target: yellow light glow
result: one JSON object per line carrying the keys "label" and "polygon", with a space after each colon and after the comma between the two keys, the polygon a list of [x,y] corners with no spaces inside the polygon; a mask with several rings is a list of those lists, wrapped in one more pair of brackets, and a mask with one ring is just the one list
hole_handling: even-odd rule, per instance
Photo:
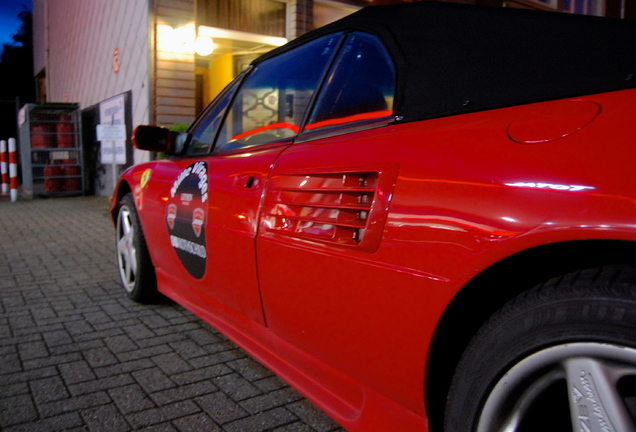
{"label": "yellow light glow", "polygon": [[162,24],[157,25],[157,51],[189,54],[193,54],[195,51],[195,27],[193,22],[184,26],[173,29],[170,25]]}
{"label": "yellow light glow", "polygon": [[274,46],[281,46],[289,41],[285,38],[281,37],[268,36],[233,30],[223,29],[204,26],[198,26],[198,36],[206,36],[212,38],[226,39],[263,44]]}
{"label": "yellow light glow", "polygon": [[211,54],[214,50],[215,46],[212,38],[205,36],[197,36],[195,44],[196,53],[202,56],[207,56]]}

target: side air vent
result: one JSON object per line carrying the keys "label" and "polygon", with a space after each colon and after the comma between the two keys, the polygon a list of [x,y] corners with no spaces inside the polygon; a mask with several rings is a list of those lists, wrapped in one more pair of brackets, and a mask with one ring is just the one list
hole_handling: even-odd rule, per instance
{"label": "side air vent", "polygon": [[371,228],[375,228],[380,219],[384,220],[385,212],[381,211],[382,203],[378,200],[380,172],[348,172],[342,173],[296,174],[273,176],[266,198],[263,220],[265,229],[271,233],[317,242],[361,248],[372,251],[376,249],[379,238],[369,238]]}

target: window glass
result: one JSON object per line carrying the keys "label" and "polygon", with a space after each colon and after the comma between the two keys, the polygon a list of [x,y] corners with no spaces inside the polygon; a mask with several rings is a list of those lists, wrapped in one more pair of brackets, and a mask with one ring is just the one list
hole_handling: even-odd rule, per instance
{"label": "window glass", "polygon": [[329,76],[325,87],[320,94],[315,107],[305,129],[314,130],[323,127],[341,125],[355,121],[381,118],[392,114],[395,85],[395,71],[391,60],[379,40],[371,35],[363,33],[352,33],[348,37]]}
{"label": "window glass", "polygon": [[605,0],[533,0],[534,2],[546,5],[556,10],[579,14],[603,16],[604,14],[604,10]]}
{"label": "window glass", "polygon": [[198,25],[202,25],[242,31],[252,33],[284,37],[286,26],[286,2],[273,0],[206,0],[197,2],[197,17]]}
{"label": "window glass", "polygon": [[214,151],[220,151],[254,146],[296,136],[310,100],[336,48],[341,35],[326,36],[267,60],[257,66],[247,78],[233,101],[224,124],[214,147]]}
{"label": "window glass", "polygon": [[227,107],[240,81],[240,78],[233,83],[220,95],[218,99],[206,114],[195,124],[191,140],[188,146],[187,153],[189,155],[209,154],[213,142]]}

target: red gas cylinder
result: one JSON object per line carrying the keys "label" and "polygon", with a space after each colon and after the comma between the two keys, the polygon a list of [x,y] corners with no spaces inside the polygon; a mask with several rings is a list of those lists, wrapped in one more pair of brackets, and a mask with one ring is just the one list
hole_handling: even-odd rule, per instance
{"label": "red gas cylinder", "polygon": [[54,147],[52,140],[52,135],[50,135],[50,129],[42,125],[33,125],[31,128],[31,148],[49,148]]}
{"label": "red gas cylinder", "polygon": [[60,115],[59,123],[58,121],[57,126],[57,139],[58,147],[65,148],[71,148],[75,147],[74,131],[74,127],[70,115]]}
{"label": "red gas cylinder", "polygon": [[76,163],[76,159],[68,159],[61,162],[65,165],[62,168],[63,174],[66,178],[64,180],[64,191],[81,191],[81,178],[79,177],[81,173],[80,167]]}
{"label": "red gas cylinder", "polygon": [[44,188],[46,193],[54,192],[58,192],[62,190],[63,180],[59,177],[63,176],[62,167],[58,166],[51,165],[44,167]]}

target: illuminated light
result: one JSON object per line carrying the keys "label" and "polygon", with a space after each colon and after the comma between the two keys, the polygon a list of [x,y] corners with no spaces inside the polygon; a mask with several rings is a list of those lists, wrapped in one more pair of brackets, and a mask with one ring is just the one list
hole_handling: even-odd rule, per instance
{"label": "illuminated light", "polygon": [[165,24],[158,24],[157,27],[157,42],[161,42],[163,38],[168,37],[172,34],[173,29],[172,26]]}
{"label": "illuminated light", "polygon": [[184,26],[176,28],[176,29],[169,25],[163,24],[158,24],[156,37],[157,43],[157,51],[186,54],[194,54],[195,50],[195,27],[193,22]]}
{"label": "illuminated light", "polygon": [[202,26],[198,26],[198,35],[213,38],[226,39],[263,44],[274,46],[282,46],[289,41],[283,37],[265,36],[246,32],[231,30]]}
{"label": "illuminated light", "polygon": [[195,47],[196,53],[201,56],[206,56],[211,55],[214,50],[216,46],[215,45],[212,38],[205,36],[199,36],[196,38]]}
{"label": "illuminated light", "polygon": [[240,214],[236,215],[237,218],[241,220],[246,220],[247,218],[247,216]]}

